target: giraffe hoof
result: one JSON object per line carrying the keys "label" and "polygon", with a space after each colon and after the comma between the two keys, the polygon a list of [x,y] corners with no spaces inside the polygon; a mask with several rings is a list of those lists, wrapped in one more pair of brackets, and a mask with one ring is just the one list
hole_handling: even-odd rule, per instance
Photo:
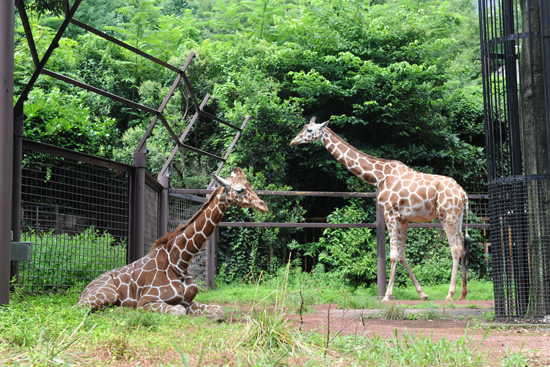
{"label": "giraffe hoof", "polygon": [[448,297],[444,300],[447,301],[452,302],[453,301],[452,297]]}
{"label": "giraffe hoof", "polygon": [[420,300],[423,301],[427,300],[429,297],[429,296],[425,294],[421,296],[420,295]]}
{"label": "giraffe hoof", "polygon": [[383,298],[382,301],[383,302],[389,302],[390,300],[388,296],[387,296]]}

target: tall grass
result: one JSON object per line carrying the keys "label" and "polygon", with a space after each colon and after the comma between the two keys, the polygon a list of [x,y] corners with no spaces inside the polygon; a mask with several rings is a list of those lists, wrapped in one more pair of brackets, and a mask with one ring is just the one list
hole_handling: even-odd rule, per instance
{"label": "tall grass", "polygon": [[[63,294],[34,296],[13,294],[10,305],[0,308],[0,365],[87,365],[102,366],[113,365],[196,366],[343,366],[360,365],[405,366],[413,365],[478,366],[487,365],[488,355],[479,350],[471,335],[467,333],[457,341],[446,339],[435,340],[431,337],[406,333],[387,338],[377,335],[359,335],[341,336],[335,327],[330,338],[321,333],[301,331],[297,323],[288,322],[288,315],[307,303],[343,302],[342,307],[368,306],[370,301],[365,300],[369,290],[343,287],[322,283],[308,275],[287,265],[276,277],[266,279],[262,276],[244,284],[222,286],[220,290],[205,292],[201,296],[203,302],[205,298],[229,300],[228,309],[245,309],[227,322],[213,322],[203,317],[179,317],[133,309],[111,308],[94,314],[74,306],[82,287],[74,288]],[[510,353],[501,361],[508,365],[525,360],[525,353]]]}

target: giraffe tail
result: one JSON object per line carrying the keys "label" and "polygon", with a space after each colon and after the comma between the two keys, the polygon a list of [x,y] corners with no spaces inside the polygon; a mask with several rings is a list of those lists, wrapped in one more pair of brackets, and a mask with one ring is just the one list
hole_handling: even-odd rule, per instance
{"label": "giraffe tail", "polygon": [[471,246],[471,238],[469,234],[468,233],[468,220],[469,214],[468,216],[469,208],[469,203],[467,195],[465,195],[465,208],[466,220],[465,225],[464,248],[463,269],[463,273],[467,273],[467,265],[468,265]]}

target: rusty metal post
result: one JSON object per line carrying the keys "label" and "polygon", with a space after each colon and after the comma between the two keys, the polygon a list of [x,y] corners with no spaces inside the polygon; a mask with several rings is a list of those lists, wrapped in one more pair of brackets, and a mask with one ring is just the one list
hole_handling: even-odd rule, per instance
{"label": "rusty metal post", "polygon": [[146,146],[144,146],[143,150],[134,153],[134,164],[136,167],[136,171],[134,185],[133,214],[134,222],[132,239],[133,237],[133,245],[129,252],[129,261],[132,262],[137,260],[144,256],[144,240],[145,218],[145,186],[146,164]]}
{"label": "rusty metal post", "polygon": [[10,260],[11,254],[11,224],[12,211],[7,208],[12,208],[13,146],[14,137],[13,132],[13,112],[14,64],[14,1],[10,0],[0,1],[0,147],[2,151],[0,161],[0,209],[0,256],[0,305],[9,303]]}
{"label": "rusty metal post", "polygon": [[[376,204],[376,222],[377,244],[377,279],[378,297],[384,297],[386,292],[386,284],[387,280],[386,267],[386,244],[385,235],[386,231],[384,214],[381,207],[379,206],[377,200]],[[377,188],[376,192],[376,196],[378,199],[379,191]]]}
{"label": "rusty metal post", "polygon": [[162,186],[163,188],[160,194],[159,217],[159,237],[161,237],[168,233],[169,208],[169,180],[168,176],[163,175],[158,177],[158,181]]}

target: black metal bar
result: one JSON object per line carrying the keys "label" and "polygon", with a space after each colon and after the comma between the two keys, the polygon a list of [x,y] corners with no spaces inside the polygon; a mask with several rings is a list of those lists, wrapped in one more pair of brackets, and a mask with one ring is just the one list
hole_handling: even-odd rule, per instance
{"label": "black metal bar", "polygon": [[134,201],[134,219],[135,227],[133,228],[134,236],[134,247],[131,251],[131,256],[130,261],[133,262],[144,256],[144,239],[145,217],[145,201],[146,167],[146,152],[138,152],[134,154],[134,165],[136,166]]}
{"label": "black metal bar", "polygon": [[[255,193],[259,195],[284,196],[308,196],[331,197],[369,197],[374,198],[376,193],[350,192],[335,192],[313,191],[281,191],[259,190],[255,190]],[[177,193],[200,194],[211,194],[215,189],[176,189],[172,191]]]}
{"label": "black metal bar", "polygon": [[[183,80],[187,87],[193,103],[197,111],[199,111],[201,110],[200,105],[199,105],[195,95],[194,94],[190,83],[186,75],[187,74],[183,74]],[[210,96],[208,95],[204,97],[206,98],[204,99],[209,99]]]}
{"label": "black metal bar", "polygon": [[184,199],[192,201],[194,201],[202,203],[206,202],[208,200],[204,197],[201,197],[188,194],[178,193],[172,192],[175,190],[171,189],[170,192],[170,196],[178,197]]}
{"label": "black metal bar", "polygon": [[182,71],[178,68],[152,56],[111,36],[86,24],[75,19],[71,19],[71,23],[111,42],[116,44],[121,47],[125,48],[143,57],[177,73]]}
{"label": "black metal bar", "polygon": [[14,1],[1,1],[0,6],[0,75],[2,79],[2,93],[0,93],[0,148],[2,152],[2,158],[0,162],[0,209],[0,256],[0,305],[9,303],[10,260],[11,254],[11,234],[12,211],[8,208],[12,208],[12,196],[13,158],[14,138],[13,134],[14,124],[13,100],[14,76]]}
{"label": "black metal bar", "polygon": [[165,176],[161,176],[159,179],[159,184],[163,187],[160,194],[159,207],[159,236],[164,236],[164,234],[168,233],[169,209],[169,179]]}
{"label": "black metal bar", "polygon": [[89,91],[93,92],[111,99],[142,110],[157,115],[158,111],[149,107],[140,104],[108,92],[73,79],[69,78],[65,76],[54,72],[47,69],[43,69],[42,73],[49,76],[82,88]]}
{"label": "black metal bar", "polygon": [[[387,275],[386,272],[386,230],[384,214],[382,208],[378,205],[378,201],[377,199],[376,208],[376,223],[377,245],[377,285],[378,297],[384,297],[386,292]],[[376,191],[377,198],[379,194],[379,188]]]}
{"label": "black metal bar", "polygon": [[[20,96],[16,103],[15,110],[22,110],[23,104],[27,98],[30,91],[33,87],[35,83],[52,54],[54,50],[58,47],[58,43],[69,24],[71,19],[74,15],[80,4],[83,0],[75,0],[70,10],[68,18],[66,17],[45,53],[43,57]],[[9,14],[13,15],[13,12]]]}
{"label": "black metal bar", "polygon": [[165,127],[168,131],[170,135],[176,144],[180,144],[178,137],[176,135],[163,115],[161,113],[160,117],[161,121]]}
{"label": "black metal bar", "polygon": [[[238,131],[227,151],[224,157],[224,160],[227,160],[230,154],[235,146],[241,135],[250,117],[251,116],[247,115],[242,125],[241,126],[240,131]],[[215,175],[219,175],[220,172],[224,165],[225,161],[224,161],[219,164],[218,168],[215,173]],[[212,179],[207,187],[207,189],[211,189],[214,184],[214,180]]]}
{"label": "black metal bar", "polygon": [[29,23],[28,18],[23,1],[24,0],[16,0],[16,5],[18,9],[24,30],[34,64],[37,69],[40,62],[34,41],[31,28]]}
{"label": "black metal bar", "polygon": [[[24,115],[20,113],[16,113],[14,117],[14,132],[13,155],[13,162],[12,195],[12,204],[11,208],[12,212],[11,221],[12,242],[20,242],[21,212],[22,173],[23,143],[23,127]],[[13,261],[11,267],[10,277],[12,280],[15,276],[15,283],[19,285],[19,261]]]}
{"label": "black metal bar", "polygon": [[274,227],[279,228],[376,228],[376,224],[370,223],[276,223],[268,222],[264,223],[244,222],[220,222],[218,227],[263,227],[270,228]]}
{"label": "black metal bar", "polygon": [[199,154],[207,156],[217,160],[224,161],[225,161],[225,159],[221,157],[205,151],[199,149],[180,142],[179,145],[184,148],[195,152]]}
{"label": "black metal bar", "polygon": [[[181,71],[176,78],[173,83],[169,91],[165,97],[152,121],[149,125],[139,142],[137,148],[136,146],[135,152],[141,151],[144,144],[155,126],[160,114],[161,121],[167,128],[171,134],[175,137],[175,135],[170,127],[162,115],[163,111],[174,92],[180,82],[183,75],[185,71],[188,67],[190,63],[195,56],[196,55],[192,52],[188,57],[184,65],[180,71]],[[179,141],[175,138],[176,143]]]}
{"label": "black metal bar", "polygon": [[58,147],[26,139],[23,139],[23,148],[50,154],[73,160],[85,162],[106,168],[114,169],[125,172],[130,172],[133,168],[133,166],[126,164],[109,160],[105,158],[98,157],[83,153],[78,152],[68,149]]}
{"label": "black metal bar", "polygon": [[219,118],[209,113],[204,111],[205,110],[200,110],[199,113],[204,116],[211,119],[223,124],[236,130],[240,132],[242,132],[242,129]]}
{"label": "black metal bar", "polygon": [[[166,161],[164,165],[159,174],[159,177],[166,175],[168,168],[179,148],[179,144],[174,147],[174,148],[169,157]],[[194,115],[190,122],[187,126],[184,132],[180,137],[179,142],[183,143],[197,119],[199,115],[198,110]],[[206,104],[210,96],[206,95],[200,105],[199,109],[203,108]]]}

